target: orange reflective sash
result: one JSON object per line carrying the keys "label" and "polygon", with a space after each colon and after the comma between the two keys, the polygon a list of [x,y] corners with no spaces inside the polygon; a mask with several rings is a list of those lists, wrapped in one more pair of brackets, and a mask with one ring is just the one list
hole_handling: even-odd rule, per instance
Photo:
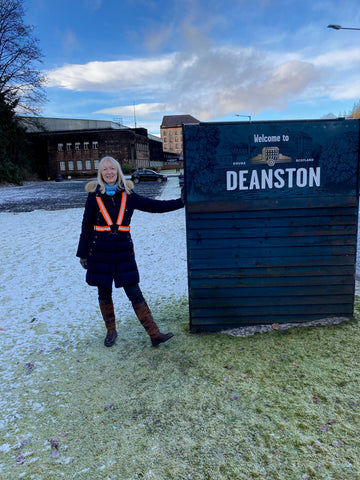
{"label": "orange reflective sash", "polygon": [[106,209],[105,205],[100,197],[96,196],[96,200],[98,204],[100,210],[107,225],[108,226],[101,226],[95,225],[93,230],[100,231],[114,231],[113,227],[117,227],[116,230],[121,231],[129,231],[131,226],[122,226],[122,223],[125,211],[127,196],[126,192],[123,192],[121,202],[120,208],[117,220],[115,225],[113,224],[110,216]]}

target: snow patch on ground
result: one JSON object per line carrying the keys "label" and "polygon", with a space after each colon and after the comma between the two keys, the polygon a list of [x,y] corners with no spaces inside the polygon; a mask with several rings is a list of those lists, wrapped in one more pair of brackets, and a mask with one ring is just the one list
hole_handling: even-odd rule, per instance
{"label": "snow patch on ground", "polygon": [[[0,248],[3,260],[0,266],[0,292],[2,300],[0,307],[0,377],[4,383],[17,383],[15,370],[22,362],[26,373],[31,373],[33,366],[24,362],[31,352],[46,352],[62,347],[63,339],[75,336],[79,339],[99,336],[99,330],[104,330],[99,310],[96,289],[85,284],[85,271],[75,256],[82,222],[83,208],[54,211],[39,210],[21,213],[0,213],[0,219],[3,234],[0,239]],[[187,295],[187,274],[185,220],[185,210],[159,214],[153,214],[135,211],[131,225],[131,232],[135,248],[135,253],[140,273],[140,285],[147,301],[153,308],[168,297],[179,298]],[[134,315],[130,303],[122,289],[115,289],[114,302],[119,324],[122,316]],[[180,190],[177,178],[171,178],[159,199],[179,198]],[[0,408],[3,413],[6,406],[15,412],[17,405],[10,391],[3,390],[0,401]],[[41,411],[42,406],[33,404],[34,411]],[[0,448],[7,449],[5,444]]]}

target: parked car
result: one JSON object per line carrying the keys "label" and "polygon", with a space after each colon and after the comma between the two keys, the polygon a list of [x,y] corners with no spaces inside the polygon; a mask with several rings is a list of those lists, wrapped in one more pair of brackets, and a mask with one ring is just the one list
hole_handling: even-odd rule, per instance
{"label": "parked car", "polygon": [[159,183],[166,181],[167,181],[167,176],[156,172],[152,170],[148,169],[137,169],[137,170],[133,172],[131,176],[131,180],[136,184],[143,181],[155,181]]}

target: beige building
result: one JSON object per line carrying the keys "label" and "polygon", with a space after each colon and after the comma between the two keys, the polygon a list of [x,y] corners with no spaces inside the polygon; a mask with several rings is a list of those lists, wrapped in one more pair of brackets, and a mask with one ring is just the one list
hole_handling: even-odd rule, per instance
{"label": "beige building", "polygon": [[161,132],[161,137],[163,144],[163,149],[164,153],[169,152],[174,153],[179,156],[181,160],[183,156],[183,149],[182,126],[184,124],[189,124],[200,123],[200,121],[190,115],[186,114],[184,115],[174,115],[164,116],[162,122],[160,130]]}

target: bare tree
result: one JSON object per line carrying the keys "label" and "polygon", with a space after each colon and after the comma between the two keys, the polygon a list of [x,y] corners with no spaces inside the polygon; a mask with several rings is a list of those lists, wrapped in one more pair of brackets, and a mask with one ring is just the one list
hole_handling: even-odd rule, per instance
{"label": "bare tree", "polygon": [[356,118],[356,119],[360,118],[360,101],[356,103],[355,103],[352,110],[349,115],[350,118]]}
{"label": "bare tree", "polygon": [[39,48],[38,41],[33,35],[33,26],[24,24],[24,17],[23,0],[0,0],[0,91],[5,101],[11,104],[16,100],[18,113],[26,113],[37,114],[42,104],[45,100],[45,94],[43,88],[45,82],[45,78],[38,69],[38,65],[42,62],[42,54]]}

